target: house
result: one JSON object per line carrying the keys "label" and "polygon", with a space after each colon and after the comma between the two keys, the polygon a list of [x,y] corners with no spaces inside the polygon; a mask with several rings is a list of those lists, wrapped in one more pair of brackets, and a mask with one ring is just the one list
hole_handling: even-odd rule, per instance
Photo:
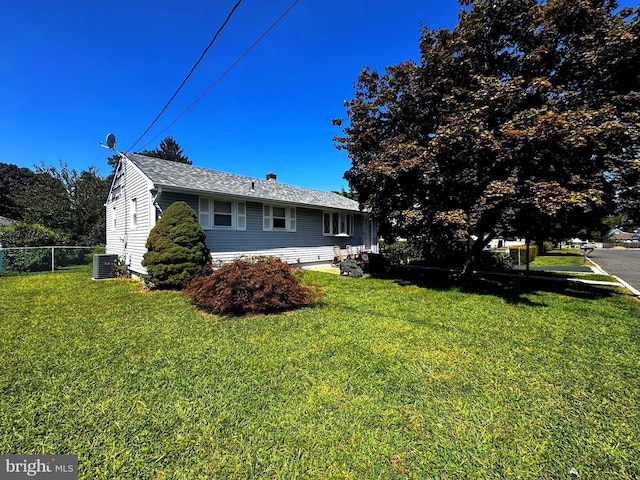
{"label": "house", "polygon": [[12,225],[18,222],[16,222],[16,221],[3,216],[0,216],[0,227],[3,227]]}
{"label": "house", "polygon": [[617,243],[631,243],[633,240],[634,234],[630,233],[617,233],[612,236],[613,241]]}
{"label": "house", "polygon": [[147,273],[141,263],[146,249],[147,237],[165,208],[177,201],[185,201],[197,214],[199,222],[206,234],[206,243],[211,252],[212,261],[231,261],[242,256],[276,256],[289,263],[301,265],[332,262],[334,244],[344,250],[348,244],[356,251],[377,250],[376,226],[367,213],[361,211],[357,202],[338,194],[279,183],[275,174],[269,173],[265,179],[258,179],[135,154],[123,155],[116,171],[106,204],[106,253],[119,255],[133,273]]}
{"label": "house", "polygon": [[617,227],[615,227],[608,232],[606,236],[608,238],[613,238],[615,234],[616,235],[625,233],[624,231]]}

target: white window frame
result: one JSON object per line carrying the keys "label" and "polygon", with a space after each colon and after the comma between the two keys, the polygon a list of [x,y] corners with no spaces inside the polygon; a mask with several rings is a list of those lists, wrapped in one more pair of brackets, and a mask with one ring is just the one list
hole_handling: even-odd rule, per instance
{"label": "white window frame", "polygon": [[[211,207],[210,211],[211,219],[211,229],[235,229],[234,202],[225,200],[215,199],[211,199]],[[229,225],[224,224],[216,225],[216,217],[218,216],[230,219],[229,220]],[[216,210],[216,206],[220,206],[221,204],[228,205],[229,211],[223,210],[224,211]]]}
{"label": "white window frame", "polygon": [[[355,229],[355,219],[353,214],[345,212],[329,211],[323,211],[322,222],[322,230],[323,236],[336,237],[353,237]],[[328,226],[329,228],[329,232],[325,227],[325,222],[328,216],[329,223]]]}
{"label": "white window frame", "polygon": [[138,205],[137,196],[136,198],[132,198],[131,203],[131,225],[133,229],[136,229],[138,225]]}
{"label": "white window frame", "polygon": [[[203,230],[237,230],[241,231],[246,230],[246,202],[213,197],[206,197],[200,196],[198,204],[199,211],[198,214],[198,220]],[[222,215],[229,215],[231,218],[231,225],[215,225],[215,214]],[[216,202],[230,204],[231,208],[231,212],[216,212],[215,207]]]}
{"label": "white window frame", "polygon": [[[263,231],[275,231],[296,232],[297,226],[297,214],[296,207],[288,207],[280,205],[263,204]],[[284,209],[285,217],[277,216],[277,217],[273,215],[273,209],[275,208]],[[274,227],[274,219],[285,219],[285,227]]]}

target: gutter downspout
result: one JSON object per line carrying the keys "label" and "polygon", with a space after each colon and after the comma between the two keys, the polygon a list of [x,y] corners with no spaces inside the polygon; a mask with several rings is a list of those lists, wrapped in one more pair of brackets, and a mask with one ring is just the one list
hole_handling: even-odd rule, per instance
{"label": "gutter downspout", "polygon": [[162,186],[159,186],[157,190],[156,194],[152,200],[152,204],[156,209],[159,213],[161,215],[163,211],[159,204],[157,202],[162,193]]}

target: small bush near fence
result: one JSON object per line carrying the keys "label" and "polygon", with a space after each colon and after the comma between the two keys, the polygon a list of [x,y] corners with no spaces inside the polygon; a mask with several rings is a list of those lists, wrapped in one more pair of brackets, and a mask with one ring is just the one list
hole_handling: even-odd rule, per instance
{"label": "small bush near fence", "polygon": [[[513,261],[514,265],[525,265],[527,257],[526,256],[526,247],[524,244],[519,246],[510,246],[509,251],[511,258]],[[529,262],[533,262],[538,255],[538,245],[529,245]]]}
{"label": "small bush near fence", "polygon": [[13,247],[2,249],[2,265],[0,265],[0,273],[14,273],[50,271],[54,269],[87,264],[86,256],[91,251],[91,247],[64,247]]}
{"label": "small bush near fence", "polygon": [[231,263],[225,264],[208,275],[199,277],[185,288],[185,293],[200,308],[210,313],[224,315],[239,315],[276,312],[293,309],[312,304],[321,298],[322,292],[314,285],[300,285],[301,273],[279,259],[270,257],[260,257],[253,259],[239,259]]}
{"label": "small bush near fence", "polygon": [[515,264],[511,255],[505,252],[483,251],[477,261],[475,268],[480,269],[485,269],[495,271],[495,270],[502,271],[512,270]]}

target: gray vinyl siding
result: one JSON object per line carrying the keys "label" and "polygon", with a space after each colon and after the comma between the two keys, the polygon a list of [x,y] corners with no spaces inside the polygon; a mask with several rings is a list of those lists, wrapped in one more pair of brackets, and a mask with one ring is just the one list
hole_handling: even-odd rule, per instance
{"label": "gray vinyl siding", "polygon": [[[364,229],[366,224],[363,214],[354,213],[354,235],[349,237],[336,237],[323,235],[323,214],[325,210],[298,206],[296,208],[296,232],[279,230],[263,231],[263,203],[248,201],[246,205],[246,230],[224,229],[213,228],[204,232],[207,234],[206,243],[214,260],[229,261],[244,255],[269,255],[278,256],[292,263],[326,262],[333,260],[333,246],[337,245],[344,251],[347,245],[352,245],[355,250],[363,250],[368,247],[365,243]],[[176,201],[185,201],[199,215],[199,197],[195,195],[167,192],[163,192],[158,201],[163,210]],[[294,205],[268,204],[290,207]]]}
{"label": "gray vinyl siding", "polygon": [[197,213],[199,212],[198,197],[194,195],[184,194],[172,192],[163,192],[160,196],[157,201],[163,211],[167,209],[172,203],[179,201],[184,201]]}
{"label": "gray vinyl siding", "polygon": [[347,244],[356,245],[363,244],[363,226],[362,215],[354,214],[355,229],[353,237],[328,237],[323,235],[322,230],[323,210],[300,207],[296,208],[296,232],[272,230],[274,231],[263,231],[263,203],[246,202],[247,226],[246,231],[208,229],[206,243],[212,254],[219,252],[239,252],[296,247],[311,247],[340,245],[343,249]]}
{"label": "gray vinyl siding", "polygon": [[[224,229],[215,229],[205,230],[207,246],[211,252],[213,260],[231,261],[244,255],[268,255],[277,256],[290,263],[330,262],[333,258],[333,246],[338,245],[346,255],[346,246],[351,245],[356,252],[370,248],[365,243],[364,228],[369,228],[363,214],[354,213],[354,235],[349,237],[336,237],[323,235],[323,216],[324,210],[306,207],[296,206],[296,232],[277,230],[263,231],[263,202],[246,202],[246,230]],[[199,197],[195,195],[163,191],[157,201],[163,212],[175,201],[184,201],[199,215]],[[270,204],[290,207],[294,205]]]}

